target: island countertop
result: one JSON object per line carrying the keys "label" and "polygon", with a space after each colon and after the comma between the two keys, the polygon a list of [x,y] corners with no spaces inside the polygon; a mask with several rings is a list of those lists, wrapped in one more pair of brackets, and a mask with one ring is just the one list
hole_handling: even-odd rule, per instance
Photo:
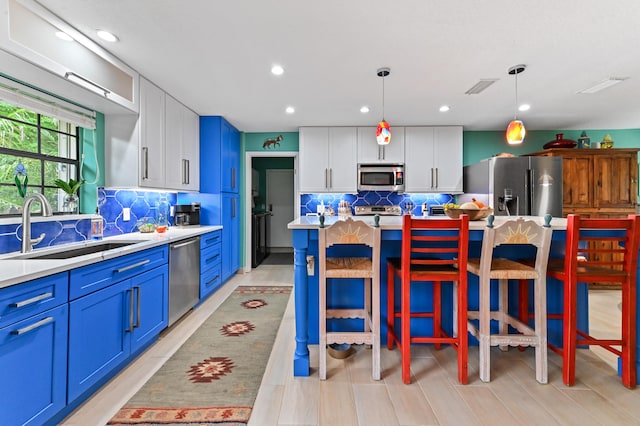
{"label": "island countertop", "polygon": [[[287,227],[293,230],[305,229],[309,230],[318,228],[320,224],[319,216],[302,216],[289,223]],[[383,230],[402,230],[402,216],[380,216],[380,228]],[[566,218],[557,218],[553,217],[551,221],[551,228],[554,230],[566,230]],[[469,230],[483,230],[487,223],[486,219],[470,221]],[[374,224],[374,216],[364,215],[362,216],[351,216],[353,220],[361,220],[370,225]],[[325,216],[325,226],[329,226],[339,220],[344,220],[346,217],[332,216]],[[494,224],[497,225],[507,220],[516,218],[513,216],[495,216]],[[533,216],[524,216],[524,220],[532,220],[540,223],[544,223],[543,217]],[[448,218],[445,216],[430,216],[423,218],[426,220],[439,219]]]}

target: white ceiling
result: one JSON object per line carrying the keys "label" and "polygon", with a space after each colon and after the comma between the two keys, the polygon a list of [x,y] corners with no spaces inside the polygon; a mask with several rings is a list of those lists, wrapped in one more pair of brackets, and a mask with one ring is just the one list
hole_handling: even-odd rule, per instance
{"label": "white ceiling", "polygon": [[[515,80],[506,70],[516,64],[527,64],[527,70],[518,77],[518,101],[531,104],[531,110],[517,113],[529,130],[640,128],[640,0],[603,0],[333,0],[315,1],[293,0],[246,0],[224,1],[200,0],[38,0],[43,5],[201,115],[223,115],[243,132],[295,131],[299,126],[322,125],[375,125],[382,116],[382,79],[375,74],[378,67],[391,67],[391,74],[385,78],[385,118],[393,125],[463,125],[466,130],[503,130],[515,113]],[[575,93],[611,76],[629,78],[622,83],[592,95]],[[465,94],[479,79],[494,78],[498,81],[478,96]],[[95,37],[95,29],[108,29],[121,39],[113,45]],[[286,70],[281,77],[272,76],[269,68],[277,62]],[[448,114],[437,111],[443,103],[452,106]],[[283,111],[291,104],[297,111],[290,116]],[[358,111],[364,104],[372,109],[367,115]]]}

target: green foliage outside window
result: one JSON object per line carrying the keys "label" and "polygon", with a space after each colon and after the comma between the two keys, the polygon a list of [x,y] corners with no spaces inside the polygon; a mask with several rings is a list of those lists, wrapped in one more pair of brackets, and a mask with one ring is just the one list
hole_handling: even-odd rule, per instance
{"label": "green foliage outside window", "polygon": [[[23,198],[16,182],[16,168],[22,163],[28,176],[28,183],[25,193],[42,192],[56,211],[62,211],[64,193],[54,182],[59,179],[66,181],[71,179],[78,180],[78,135],[77,128],[68,123],[18,107],[0,101],[0,215],[18,214],[23,204]],[[24,177],[20,174],[20,182],[24,182]]]}

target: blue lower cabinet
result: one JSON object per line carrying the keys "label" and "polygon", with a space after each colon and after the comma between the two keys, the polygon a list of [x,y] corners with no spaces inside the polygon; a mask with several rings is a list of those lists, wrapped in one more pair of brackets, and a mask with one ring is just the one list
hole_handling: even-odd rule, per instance
{"label": "blue lower cabinet", "polygon": [[240,221],[239,216],[240,212],[239,195],[231,193],[221,193],[222,207],[222,278],[224,282],[235,275],[239,268],[240,250]]}
{"label": "blue lower cabinet", "polygon": [[67,357],[67,336],[68,306],[65,304],[4,327],[0,328],[0,395],[0,424],[13,425],[40,425],[65,407],[66,403]]}
{"label": "blue lower cabinet", "polygon": [[168,324],[168,264],[141,273],[131,278],[113,284],[70,302],[69,325],[68,402],[72,403],[78,398],[93,391],[119,370],[131,357],[150,344]]}

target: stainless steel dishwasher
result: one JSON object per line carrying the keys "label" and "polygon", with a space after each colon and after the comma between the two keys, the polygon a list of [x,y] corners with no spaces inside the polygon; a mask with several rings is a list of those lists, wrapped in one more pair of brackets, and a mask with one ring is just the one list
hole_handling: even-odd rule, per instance
{"label": "stainless steel dishwasher", "polygon": [[169,300],[168,325],[170,326],[198,303],[199,299],[200,255],[200,236],[170,244],[169,259]]}

